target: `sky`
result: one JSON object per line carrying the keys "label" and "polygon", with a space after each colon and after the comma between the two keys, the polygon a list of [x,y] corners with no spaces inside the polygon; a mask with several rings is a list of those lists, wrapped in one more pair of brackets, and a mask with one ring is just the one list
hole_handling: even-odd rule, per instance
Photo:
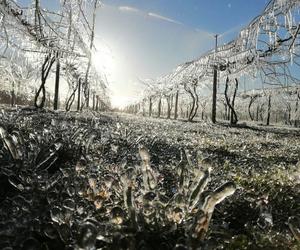
{"label": "sky", "polygon": [[[219,45],[228,42],[236,37],[240,29],[247,25],[250,21],[262,12],[269,0],[148,0],[102,0],[101,6],[97,12],[95,46],[97,50],[93,57],[96,67],[107,74],[112,103],[116,107],[121,107],[138,98],[144,87],[140,80],[147,79],[153,79],[171,72],[177,65],[196,58],[214,47],[214,34],[220,34]],[[41,0],[43,6],[47,8],[55,8],[55,0]],[[18,0],[22,4],[27,5],[31,0]]]}
{"label": "sky", "polygon": [[267,0],[253,0],[249,1],[241,0],[125,0],[104,0],[102,6],[97,12],[96,41],[96,47],[105,49],[106,53],[97,53],[95,63],[105,62],[112,96],[112,105],[121,107],[138,97],[143,89],[140,79],[153,79],[166,74],[180,64],[198,57],[203,53],[213,48],[214,44],[214,34],[222,34],[219,40],[219,44],[228,42],[238,35],[239,30],[245,26],[255,17],[261,13],[268,2]]}

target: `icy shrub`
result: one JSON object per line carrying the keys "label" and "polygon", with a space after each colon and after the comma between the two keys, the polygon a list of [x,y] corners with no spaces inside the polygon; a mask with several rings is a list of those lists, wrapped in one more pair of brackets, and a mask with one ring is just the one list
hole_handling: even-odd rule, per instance
{"label": "icy shrub", "polygon": [[231,195],[235,192],[235,185],[230,182],[226,183],[212,192],[204,192],[205,188],[209,182],[211,169],[209,168],[203,170],[197,169],[190,169],[185,163],[183,158],[177,169],[177,176],[179,180],[174,196],[170,198],[166,197],[164,190],[160,189],[158,183],[161,176],[155,169],[150,167],[150,155],[148,151],[144,146],[140,146],[139,153],[142,160],[142,164],[140,168],[125,170],[121,178],[124,191],[124,202],[131,225],[136,232],[143,231],[146,229],[150,232],[156,232],[158,227],[163,233],[180,230],[187,239],[186,244],[191,245],[195,244],[196,242],[205,238],[215,206],[227,197]]}

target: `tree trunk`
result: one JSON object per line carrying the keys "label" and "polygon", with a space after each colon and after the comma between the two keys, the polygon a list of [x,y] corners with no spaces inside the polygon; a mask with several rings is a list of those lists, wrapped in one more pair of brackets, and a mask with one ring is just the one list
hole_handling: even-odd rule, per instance
{"label": "tree trunk", "polygon": [[185,115],[187,119],[189,116],[189,105],[187,105],[186,111],[186,115]]}
{"label": "tree trunk", "polygon": [[248,107],[248,113],[251,120],[252,122],[254,119],[254,117],[251,112],[251,107],[256,99],[257,99],[258,96],[256,94],[255,96],[251,96],[250,99],[250,101]]}
{"label": "tree trunk", "polygon": [[267,117],[266,124],[267,126],[270,125],[270,121],[271,107],[271,95],[269,95],[268,100],[268,104]]}
{"label": "tree trunk", "polygon": [[153,98],[149,97],[149,117],[153,116],[152,115],[152,99]]}
{"label": "tree trunk", "polygon": [[13,81],[12,85],[11,94],[11,106],[12,108],[15,104],[15,84]]}
{"label": "tree trunk", "polygon": [[43,36],[41,20],[40,9],[40,2],[39,0],[35,0],[35,16],[34,20],[35,24],[34,25],[35,31],[37,38],[41,38]]}
{"label": "tree trunk", "polygon": [[295,114],[294,127],[297,127],[298,125],[298,120],[296,119],[299,119],[297,115],[299,106],[300,95],[300,91],[298,92],[297,93],[297,98],[295,106]]}
{"label": "tree trunk", "polygon": [[192,105],[190,111],[188,115],[188,121],[192,121],[192,116],[194,111],[196,100],[196,99],[193,94],[191,94],[192,98]]}
{"label": "tree trunk", "polygon": [[145,116],[146,116],[145,103],[144,99],[142,102],[142,115]]}
{"label": "tree trunk", "polygon": [[81,105],[81,79],[79,79],[78,82],[78,91],[77,95],[78,93],[77,100],[77,111],[80,111]]}
{"label": "tree trunk", "polygon": [[259,114],[261,122],[265,121],[264,120],[263,113],[264,109],[264,105],[263,105],[260,107]]}
{"label": "tree trunk", "polygon": [[291,105],[289,104],[287,104],[286,115],[287,113],[286,118],[286,124],[291,125],[292,125],[291,118]]}
{"label": "tree trunk", "polygon": [[217,66],[214,66],[213,83],[213,88],[212,105],[212,122],[215,123],[216,123],[216,111],[217,95],[217,74],[218,76]]}
{"label": "tree trunk", "polygon": [[102,101],[98,95],[99,103],[99,111],[104,111],[105,108]]}
{"label": "tree trunk", "polygon": [[231,103],[230,100],[228,96],[228,91],[229,79],[227,76],[225,87],[225,97],[226,103],[229,108],[230,112],[230,124],[233,125],[238,124],[236,123],[238,122],[237,115],[234,108],[235,102],[236,92],[237,94],[238,82],[236,78],[235,81],[235,88],[233,98]]}
{"label": "tree trunk", "polygon": [[[227,104],[227,116],[226,120],[229,121],[230,121],[231,114],[231,110]],[[228,101],[231,102],[231,98],[229,98]]]}
{"label": "tree trunk", "polygon": [[92,109],[95,110],[95,93],[93,93],[93,105]]}
{"label": "tree trunk", "polygon": [[195,94],[195,90],[193,94],[193,92],[185,83],[184,87],[187,93],[190,94],[190,95],[192,99],[192,103],[191,108],[187,114],[188,120],[188,121],[192,121],[195,115],[195,111],[197,99],[197,96],[193,95]]}
{"label": "tree trunk", "polygon": [[[55,57],[51,57],[53,56],[50,54],[48,54],[44,61],[43,66],[42,64],[41,80],[41,84],[37,92],[36,93],[34,101],[34,104],[36,108],[43,108],[45,104],[46,98],[46,91],[45,87],[46,81],[48,77],[53,64],[55,61]],[[40,103],[38,103],[38,100],[41,94],[42,94]]]}
{"label": "tree trunk", "polygon": [[55,84],[54,101],[54,110],[57,110],[58,109],[59,95],[59,89],[60,73],[60,63],[58,55],[57,54],[56,61],[56,73]]}
{"label": "tree trunk", "polygon": [[96,110],[98,113],[99,107],[99,97],[97,94],[96,99]]}
{"label": "tree trunk", "polygon": [[87,108],[89,108],[90,98],[90,89],[88,85],[87,94],[87,98],[86,102]]}
{"label": "tree trunk", "polygon": [[195,98],[195,104],[193,112],[191,118],[192,121],[196,115],[198,111],[199,105],[199,96],[198,96],[196,87],[198,86],[194,85],[193,88],[193,90]]}
{"label": "tree trunk", "polygon": [[224,120],[227,120],[228,116],[227,112],[228,114],[228,107],[226,101],[224,104],[223,102],[224,108]]}
{"label": "tree trunk", "polygon": [[238,81],[239,80],[235,79],[235,87],[233,96],[232,101],[231,108],[232,106],[231,114],[231,118],[230,120],[231,124],[237,124],[238,120],[237,115],[235,109],[235,100],[237,92],[238,86]]}
{"label": "tree trunk", "polygon": [[71,95],[68,99],[66,103],[65,109],[67,112],[70,111],[71,108],[75,99],[75,95],[78,87],[78,84],[77,84],[73,91]]}
{"label": "tree trunk", "polygon": [[158,113],[157,117],[160,118],[161,114],[161,98],[160,96],[158,103]]}
{"label": "tree trunk", "polygon": [[179,91],[177,90],[175,97],[175,102],[174,117],[175,121],[178,117],[178,103],[179,95]]}
{"label": "tree trunk", "polygon": [[171,96],[170,95],[166,97],[167,103],[167,119],[170,119],[171,115]]}

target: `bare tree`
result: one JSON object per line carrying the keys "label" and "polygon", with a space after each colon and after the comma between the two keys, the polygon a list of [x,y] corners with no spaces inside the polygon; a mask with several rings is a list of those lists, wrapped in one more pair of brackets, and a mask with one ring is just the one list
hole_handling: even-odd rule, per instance
{"label": "bare tree", "polygon": [[248,113],[251,120],[252,121],[254,121],[254,116],[251,111],[251,108],[256,99],[260,96],[257,95],[253,95],[255,96],[250,96],[250,101],[248,107]]}
{"label": "bare tree", "polygon": [[230,117],[230,124],[234,125],[237,124],[238,120],[237,115],[235,109],[235,100],[238,87],[238,81],[239,80],[235,79],[235,87],[231,102],[228,96],[228,90],[229,82],[229,78],[226,79],[225,90],[225,97],[228,108],[229,106],[230,113],[229,111]]}
{"label": "bare tree", "polygon": [[175,102],[174,115],[174,116],[175,121],[178,117],[178,106],[179,94],[179,90],[176,90],[175,98]]}
{"label": "bare tree", "polygon": [[197,93],[197,89],[198,79],[196,78],[195,77],[192,81],[191,86],[188,86],[188,83],[184,83],[184,89],[185,89],[187,93],[189,93],[192,99],[192,103],[191,108],[189,111],[188,116],[188,121],[192,121],[196,115],[198,110],[199,104],[199,98]]}
{"label": "bare tree", "polygon": [[268,98],[268,104],[267,115],[266,124],[267,126],[270,125],[270,121],[271,109],[271,95],[269,95]]}
{"label": "bare tree", "polygon": [[159,96],[158,103],[158,112],[157,117],[160,118],[161,116],[161,109],[162,103],[161,96]]}
{"label": "bare tree", "polygon": [[[46,96],[46,92],[45,85],[51,69],[55,61],[55,57],[50,53],[45,57],[44,62],[42,66],[41,73],[41,84],[37,92],[36,93],[34,103],[36,108],[43,108],[45,104]],[[39,99],[39,98],[41,98],[40,102]]]}

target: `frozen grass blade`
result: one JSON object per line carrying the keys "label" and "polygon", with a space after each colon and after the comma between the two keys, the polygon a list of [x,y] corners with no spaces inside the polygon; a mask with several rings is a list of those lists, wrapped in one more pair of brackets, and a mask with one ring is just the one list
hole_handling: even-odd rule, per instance
{"label": "frozen grass blade", "polygon": [[203,204],[202,209],[205,212],[209,214],[213,212],[215,205],[219,204],[221,202],[226,198],[234,193],[236,189],[235,184],[231,182],[227,182],[217,189],[207,198],[205,203]]}
{"label": "frozen grass blade", "polygon": [[150,155],[147,149],[147,148],[142,145],[139,148],[139,153],[142,160],[142,166],[143,180],[143,184],[146,191],[152,190],[155,189],[155,188],[157,184],[157,178],[156,174],[152,168],[150,166]]}
{"label": "frozen grass blade", "polygon": [[201,175],[198,182],[194,187],[192,191],[191,189],[191,193],[189,199],[189,205],[191,211],[196,205],[199,201],[200,200],[200,196],[204,190],[204,189],[207,185],[209,181],[211,169],[209,168],[205,170],[202,176]]}
{"label": "frozen grass blade", "polygon": [[10,153],[11,157],[15,160],[17,160],[21,158],[21,157],[18,152],[15,144],[12,138],[5,129],[1,126],[0,127],[0,136],[4,143],[4,144]]}
{"label": "frozen grass blade", "polygon": [[129,214],[129,218],[131,223],[131,227],[135,229],[137,228],[136,215],[136,210],[134,205],[133,196],[133,181],[129,180],[128,179],[124,190],[124,200],[125,206],[127,209]]}
{"label": "frozen grass blade", "polygon": [[235,192],[236,189],[234,184],[230,182],[228,182],[223,185],[217,189],[211,194],[206,197],[202,209],[199,209],[196,215],[192,226],[191,227],[191,231],[192,237],[196,239],[203,240],[208,230],[210,222],[215,206],[227,197],[231,195]]}

